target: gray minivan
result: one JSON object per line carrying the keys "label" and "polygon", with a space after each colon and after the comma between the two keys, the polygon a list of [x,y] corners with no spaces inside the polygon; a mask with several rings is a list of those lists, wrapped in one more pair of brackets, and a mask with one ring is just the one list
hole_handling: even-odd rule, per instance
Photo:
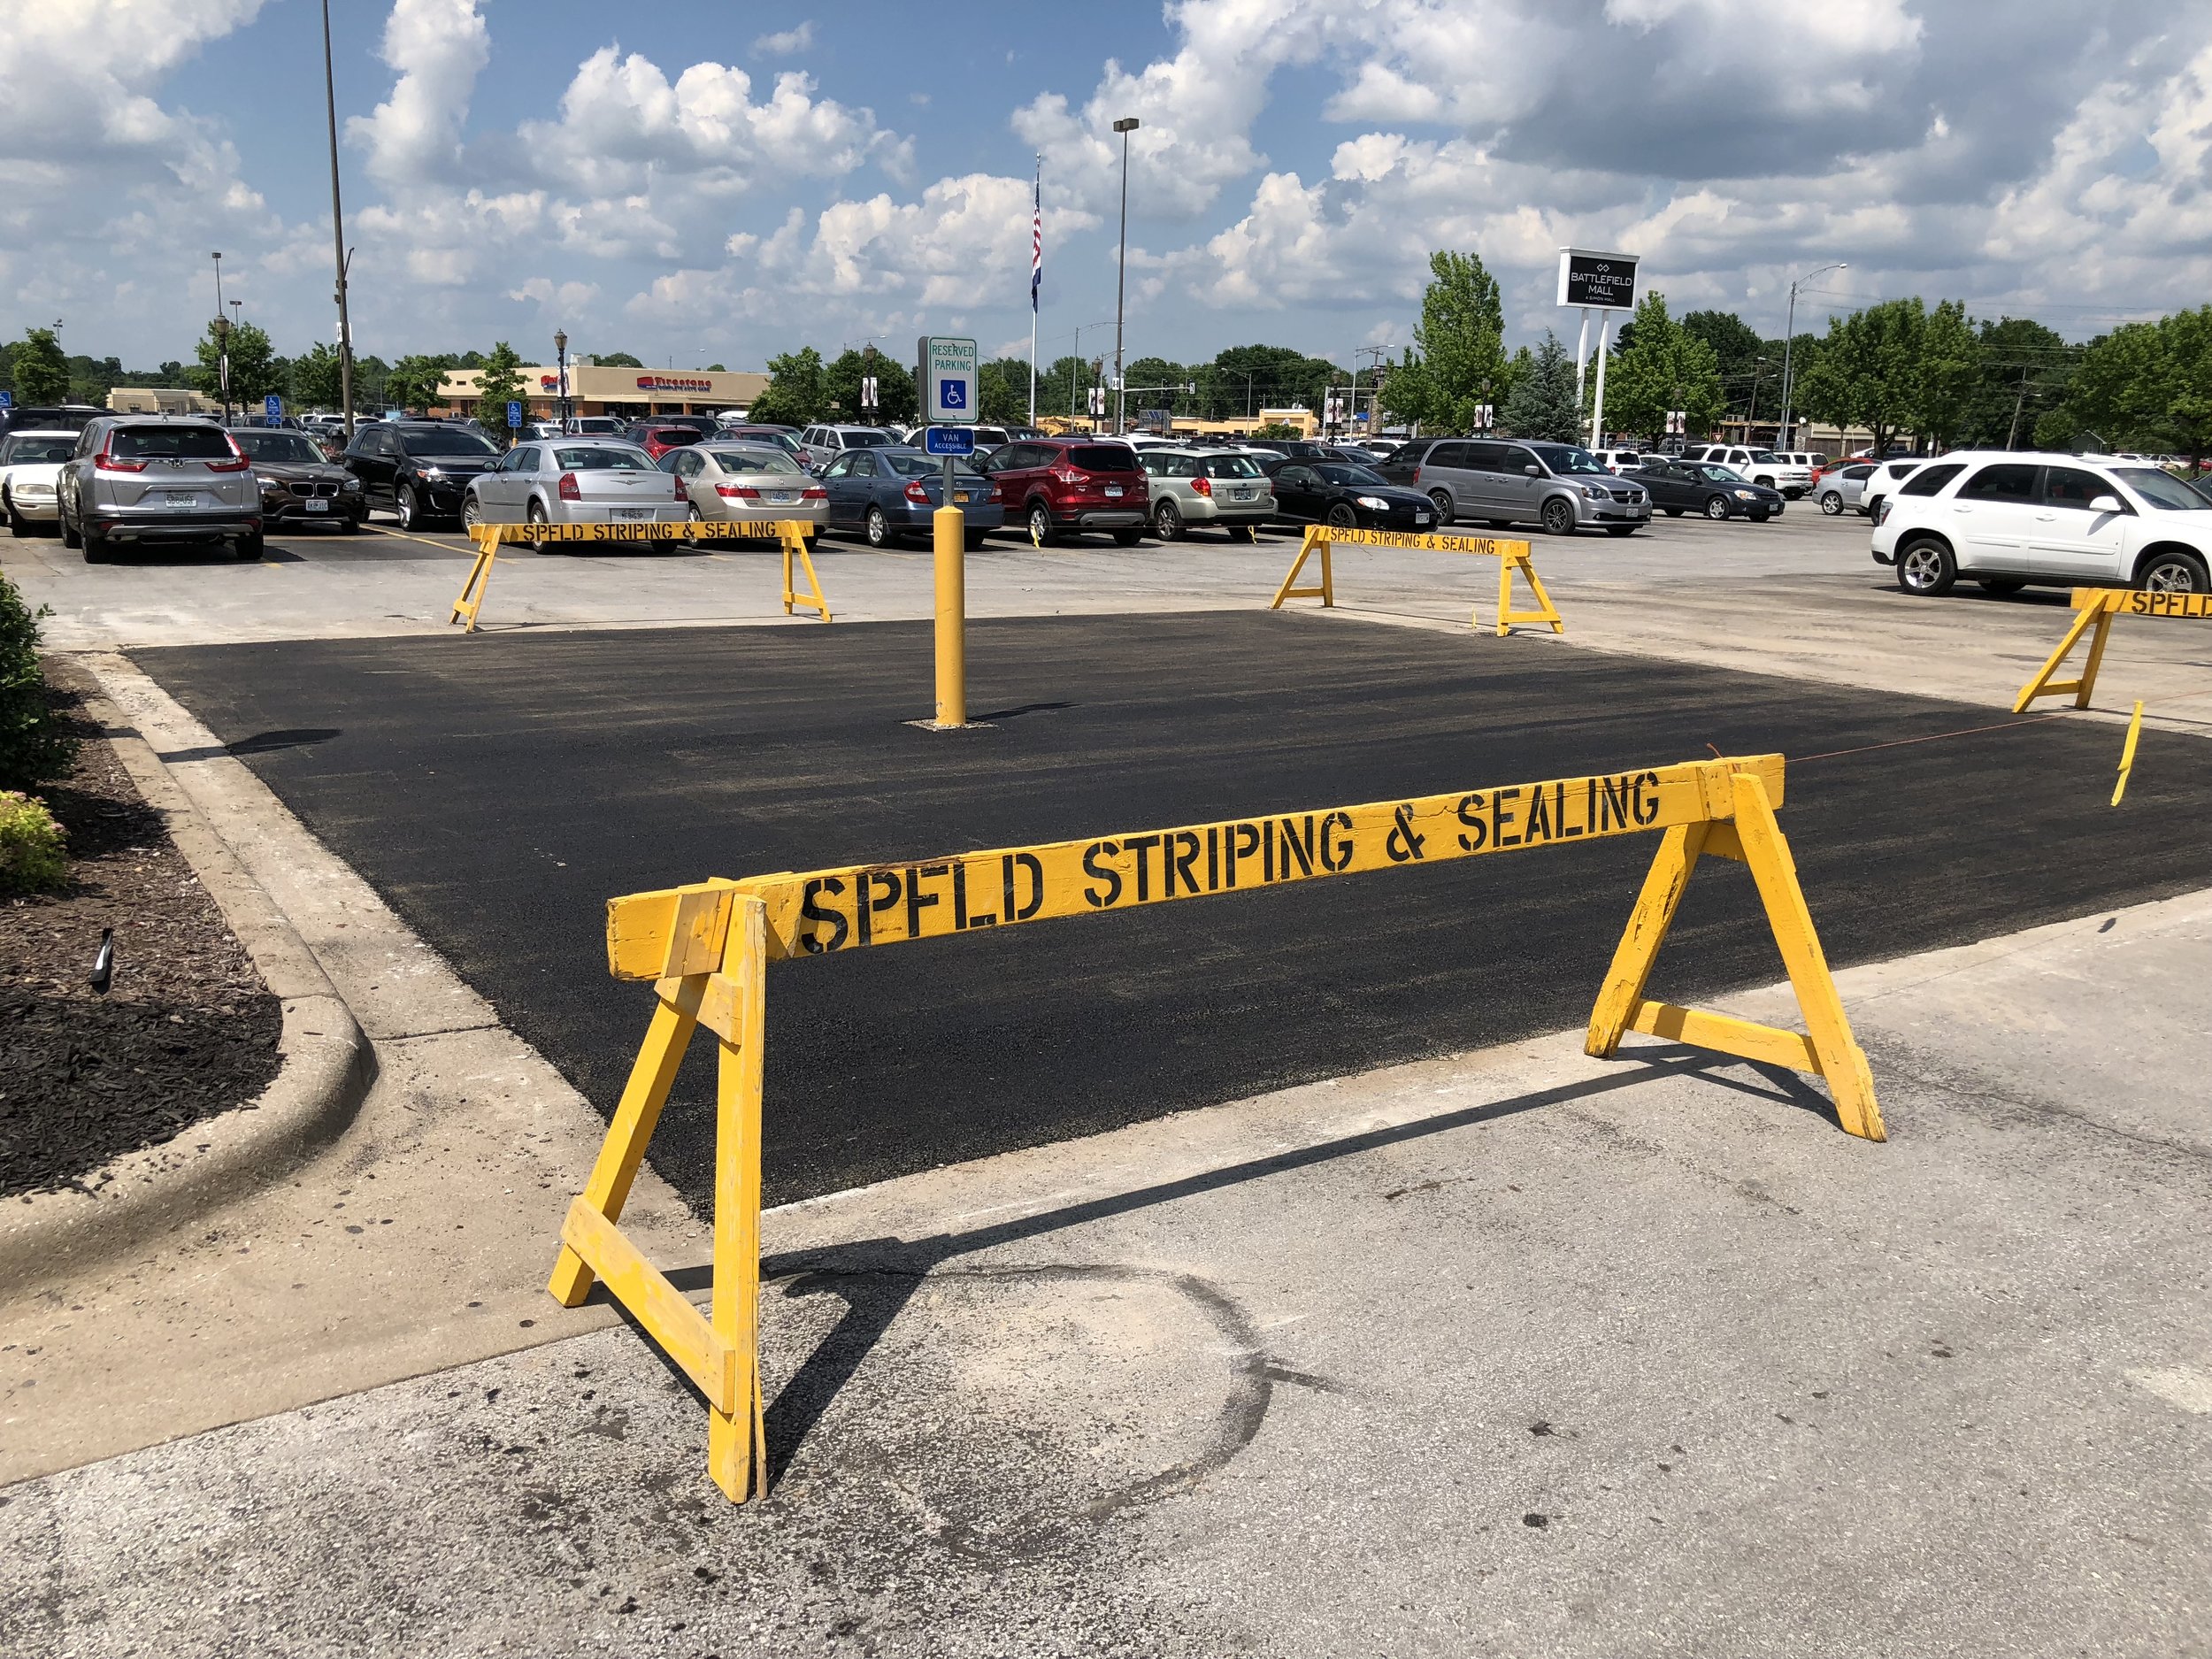
{"label": "gray minivan", "polygon": [[1614,536],[1627,536],[1649,521],[1652,504],[1643,487],[1610,472],[1586,448],[1564,443],[1482,439],[1445,439],[1421,445],[1408,444],[1378,469],[1390,480],[1425,491],[1438,508],[1440,525],[1479,519],[1500,530],[1521,523],[1539,523],[1548,534],[1563,535],[1583,526],[1601,527]]}

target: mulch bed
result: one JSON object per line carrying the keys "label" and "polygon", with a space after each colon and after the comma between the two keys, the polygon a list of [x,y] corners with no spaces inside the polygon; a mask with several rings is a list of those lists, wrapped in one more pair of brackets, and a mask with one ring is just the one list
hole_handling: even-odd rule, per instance
{"label": "mulch bed", "polygon": [[[256,1098],[278,1071],[280,1004],[264,987],[251,960],[95,724],[81,716],[74,693],[58,685],[51,695],[85,740],[70,776],[38,791],[66,831],[72,886],[61,894],[0,900],[0,1196],[12,1197],[88,1182],[92,1171],[118,1156],[181,1136],[196,1123]],[[113,929],[115,964],[111,990],[100,995],[88,984],[103,927]],[[78,670],[50,663],[50,676],[68,681]]]}

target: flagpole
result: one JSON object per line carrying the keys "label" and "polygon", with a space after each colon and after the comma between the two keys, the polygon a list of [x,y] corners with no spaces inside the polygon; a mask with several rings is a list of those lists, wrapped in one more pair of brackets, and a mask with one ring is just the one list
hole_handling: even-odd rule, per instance
{"label": "flagpole", "polygon": [[1033,314],[1030,367],[1028,423],[1033,428],[1036,424],[1037,357],[1040,298],[1041,214],[1041,157],[1036,156],[1033,185],[1033,281],[1032,286]]}

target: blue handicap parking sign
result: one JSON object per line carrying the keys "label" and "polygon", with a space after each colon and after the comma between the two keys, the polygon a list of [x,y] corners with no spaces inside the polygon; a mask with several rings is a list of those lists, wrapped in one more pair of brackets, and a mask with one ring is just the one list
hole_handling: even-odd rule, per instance
{"label": "blue handicap parking sign", "polygon": [[939,401],[941,407],[947,409],[964,409],[966,405],[966,382],[964,378],[941,379]]}
{"label": "blue handicap parking sign", "polygon": [[506,406],[506,424],[511,428],[518,429],[523,423],[522,404],[518,401],[510,401]]}
{"label": "blue handicap parking sign", "polygon": [[280,419],[282,412],[282,398],[278,395],[271,394],[265,396],[265,417],[273,422]]}
{"label": "blue handicap parking sign", "polygon": [[0,410],[12,408],[12,392],[0,388]]}

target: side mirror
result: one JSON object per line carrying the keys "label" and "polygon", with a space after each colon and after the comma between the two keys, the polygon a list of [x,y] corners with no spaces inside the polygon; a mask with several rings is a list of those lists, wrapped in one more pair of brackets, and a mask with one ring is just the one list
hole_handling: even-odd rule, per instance
{"label": "side mirror", "polygon": [[2116,495],[2106,494],[2094,498],[2090,504],[2090,511],[2100,514],[2119,513],[2124,510],[2121,502]]}
{"label": "side mirror", "polygon": [[1542,476],[1541,469],[1534,464],[1530,464],[1524,466],[1523,471],[1525,475],[1532,477],[1539,477]]}

